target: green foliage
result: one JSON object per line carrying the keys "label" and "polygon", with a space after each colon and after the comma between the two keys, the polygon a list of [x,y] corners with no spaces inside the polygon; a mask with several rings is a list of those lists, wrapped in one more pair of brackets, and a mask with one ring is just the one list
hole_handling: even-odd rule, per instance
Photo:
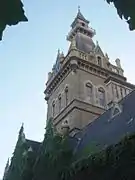
{"label": "green foliage", "polygon": [[18,24],[20,22],[24,21],[28,21],[28,20],[24,13],[23,6],[23,2],[22,4],[21,0],[0,0],[0,40],[2,40],[3,31],[4,31],[7,25],[9,25],[9,26]]}
{"label": "green foliage", "polygon": [[107,179],[114,180],[135,180],[135,135],[130,136],[126,137],[119,143],[115,145],[109,147],[101,151],[97,149],[97,143],[93,143],[87,147],[84,151],[83,157],[81,158],[75,159],[72,149],[70,149],[69,140],[68,136],[63,136],[57,133],[54,128],[52,119],[50,119],[47,124],[45,137],[43,142],[38,152],[29,151],[25,157],[26,158],[22,157],[22,154],[26,148],[26,144],[24,140],[23,126],[20,131],[18,141],[14,153],[10,167],[10,170],[6,180],[83,180],[83,179],[87,180],[91,179],[92,180],[109,180]]}
{"label": "green foliage", "polygon": [[99,152],[101,148],[100,147],[96,142],[90,142],[89,144],[85,146],[83,150],[79,152],[81,153],[78,154],[79,157],[77,158],[82,157],[86,157],[94,153]]}
{"label": "green foliage", "polygon": [[105,0],[109,3],[113,3],[114,5],[117,10],[117,12],[121,19],[124,18],[127,22],[129,25],[130,30],[135,30],[135,0]]}
{"label": "green foliage", "polygon": [[33,170],[34,171],[34,175],[33,179],[36,180],[40,179],[53,180],[59,180],[60,178],[69,166],[71,163],[72,155],[72,151],[68,143],[68,137],[65,137],[59,134],[57,134],[53,126],[52,119],[50,119],[47,124],[45,137],[43,142],[40,154]]}
{"label": "green foliage", "polygon": [[25,141],[25,136],[23,132],[23,125],[20,130],[18,140],[14,151],[13,156],[11,159],[11,163],[9,169],[6,179],[7,180],[15,180],[15,179],[19,180],[21,178],[20,174],[21,176],[22,169],[24,165],[24,159],[23,154],[27,147],[27,145]]}
{"label": "green foliage", "polygon": [[37,155],[36,153],[32,151],[33,152],[28,152],[25,158],[25,162],[23,163],[25,163],[22,170],[21,176],[21,180],[31,180],[33,176],[33,168],[36,161]]}
{"label": "green foliage", "polygon": [[97,153],[72,164],[70,169],[66,176],[69,177],[64,179],[66,180],[84,180],[82,179],[89,180],[90,177],[91,179],[92,180],[108,180],[106,179],[115,180],[131,180],[135,179],[135,170],[134,172],[135,166],[135,135],[129,137],[127,137],[118,144],[113,146],[111,146],[104,150],[99,153]]}

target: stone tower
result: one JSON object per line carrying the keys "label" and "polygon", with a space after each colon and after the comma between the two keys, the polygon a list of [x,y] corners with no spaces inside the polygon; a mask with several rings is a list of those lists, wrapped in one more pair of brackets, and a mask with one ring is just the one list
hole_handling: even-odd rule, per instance
{"label": "stone tower", "polygon": [[46,84],[45,95],[45,100],[47,101],[48,107],[47,119],[53,118],[54,125],[57,127],[58,131],[61,131],[62,123],[68,123],[70,129],[70,133],[73,135],[88,124],[101,115],[104,111],[108,109],[110,102],[114,101],[118,101],[125,96],[131,92],[135,87],[135,86],[127,82],[123,74],[123,70],[119,59],[116,59],[116,65],[112,65],[109,61],[109,58],[107,54],[104,54],[97,41],[95,44],[92,38],[96,34],[94,29],[89,26],[89,22],[82,14],[78,8],[78,12],[76,17],[71,25],[71,29],[67,37],[67,40],[70,41],[70,46],[66,55],[59,51],[57,56],[55,65],[53,66],[52,71],[48,73],[48,80]]}

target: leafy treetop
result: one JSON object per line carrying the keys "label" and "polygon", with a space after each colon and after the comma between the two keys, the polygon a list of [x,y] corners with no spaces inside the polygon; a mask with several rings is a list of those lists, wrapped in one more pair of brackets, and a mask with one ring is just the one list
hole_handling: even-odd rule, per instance
{"label": "leafy treetop", "polygon": [[124,19],[126,20],[129,25],[129,29],[131,30],[135,30],[135,0],[105,0],[109,3],[113,3],[115,7],[117,10],[117,12],[121,19],[125,18]]}

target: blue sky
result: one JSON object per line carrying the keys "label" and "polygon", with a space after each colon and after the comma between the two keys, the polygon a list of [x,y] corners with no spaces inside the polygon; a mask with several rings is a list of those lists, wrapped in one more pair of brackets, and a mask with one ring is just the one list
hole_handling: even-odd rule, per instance
{"label": "blue sky", "polygon": [[4,168],[8,157],[11,157],[13,151],[17,140],[18,132],[22,122],[24,122],[26,135],[29,138],[40,141],[43,139],[46,117],[46,105],[43,92],[45,88],[45,83],[47,79],[47,74],[55,60],[58,47],[66,53],[69,44],[66,40],[66,36],[70,29],[70,25],[76,14],[78,5],[81,5],[81,11],[88,20],[90,20],[91,26],[96,30],[97,34],[94,39],[99,41],[99,43],[104,52],[108,53],[112,63],[118,57],[121,59],[122,65],[125,71],[125,74],[130,82],[135,83],[134,75],[135,57],[135,32],[130,32],[126,23],[120,20],[113,6],[109,6],[104,0],[81,0],[67,1],[61,0],[57,1],[51,0],[47,1],[43,0],[32,1],[24,0],[25,9],[29,22],[27,23],[22,23],[16,26],[7,28],[4,34],[3,40],[0,44],[0,141],[1,145],[0,152],[0,178],[2,177]]}

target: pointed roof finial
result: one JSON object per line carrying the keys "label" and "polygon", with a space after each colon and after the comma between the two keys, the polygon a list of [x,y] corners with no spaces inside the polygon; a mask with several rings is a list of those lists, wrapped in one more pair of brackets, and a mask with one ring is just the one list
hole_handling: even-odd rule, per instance
{"label": "pointed roof finial", "polygon": [[24,124],[23,122],[19,132],[19,138],[21,138],[22,142],[25,142],[25,138],[24,129]]}
{"label": "pointed roof finial", "polygon": [[78,5],[78,12],[80,12],[80,5]]}
{"label": "pointed roof finial", "polygon": [[96,45],[99,46],[99,42],[97,41],[96,40]]}
{"label": "pointed roof finial", "polygon": [[109,57],[107,53],[105,53],[105,56],[108,61],[109,59]]}
{"label": "pointed roof finial", "polygon": [[19,133],[20,136],[23,132],[24,130],[24,123],[22,123]]}
{"label": "pointed roof finial", "polygon": [[60,49],[58,47],[58,54],[60,54]]}

